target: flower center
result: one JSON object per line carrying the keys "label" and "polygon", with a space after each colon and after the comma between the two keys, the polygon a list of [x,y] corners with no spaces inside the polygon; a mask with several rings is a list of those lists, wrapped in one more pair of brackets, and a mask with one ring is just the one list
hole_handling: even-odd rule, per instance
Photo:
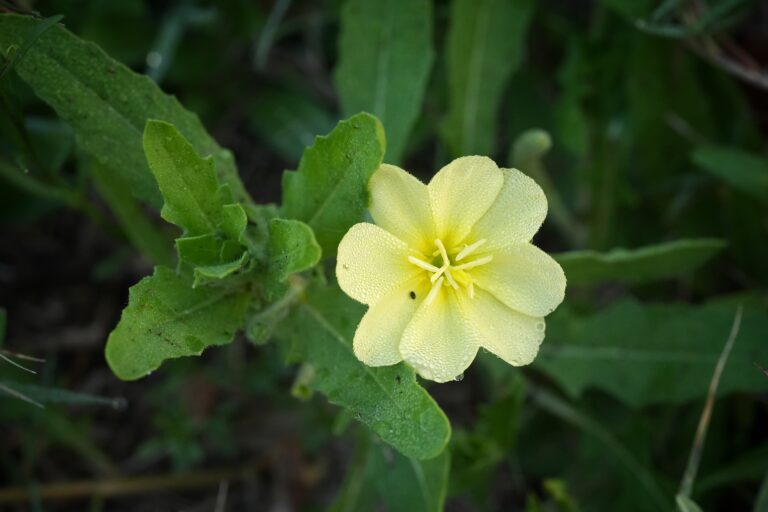
{"label": "flower center", "polygon": [[434,241],[437,249],[432,254],[432,261],[429,262],[414,256],[408,256],[409,262],[431,273],[430,279],[432,286],[425,300],[427,305],[432,303],[443,285],[449,286],[457,290],[465,288],[470,298],[474,298],[474,282],[468,270],[486,264],[494,258],[491,254],[469,261],[462,262],[478,248],[485,243],[487,239],[482,239],[470,245],[465,244],[448,250],[439,238]]}

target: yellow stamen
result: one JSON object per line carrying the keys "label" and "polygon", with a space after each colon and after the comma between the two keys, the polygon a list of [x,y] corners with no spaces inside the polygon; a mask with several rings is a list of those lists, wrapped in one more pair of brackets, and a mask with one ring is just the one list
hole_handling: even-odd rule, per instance
{"label": "yellow stamen", "polygon": [[493,260],[493,255],[487,255],[487,256],[480,258],[476,260],[453,267],[453,269],[458,270],[464,270],[476,267],[485,264]]}
{"label": "yellow stamen", "polygon": [[430,291],[425,299],[425,303],[428,305],[432,303],[435,299],[439,291],[442,286],[444,279],[444,277],[440,277],[433,285]]}
{"label": "yellow stamen", "polygon": [[488,240],[482,239],[468,246],[466,244],[464,247],[458,254],[455,259],[457,262],[461,260],[470,254],[476,249],[482,245]]}
{"label": "yellow stamen", "polygon": [[433,272],[438,272],[440,269],[420,259],[413,256],[408,256],[408,261],[428,271]]}
{"label": "yellow stamen", "polygon": [[[439,256],[442,260],[440,268],[415,256],[408,256],[408,261],[431,273],[430,278],[432,286],[425,300],[427,304],[431,304],[435,299],[443,284],[447,282],[453,289],[458,290],[465,288],[469,297],[474,299],[474,281],[466,270],[486,264],[492,260],[493,256],[489,255],[458,265],[453,265],[459,260],[465,258],[486,242],[485,238],[470,245],[465,244],[461,247],[456,247],[448,251],[440,238],[434,241],[437,250],[431,255],[435,257]],[[448,255],[457,254],[453,262]]]}
{"label": "yellow stamen", "polygon": [[444,273],[449,283],[454,289],[458,289],[459,287],[455,280],[454,279],[450,270],[450,267],[447,268],[446,267]]}

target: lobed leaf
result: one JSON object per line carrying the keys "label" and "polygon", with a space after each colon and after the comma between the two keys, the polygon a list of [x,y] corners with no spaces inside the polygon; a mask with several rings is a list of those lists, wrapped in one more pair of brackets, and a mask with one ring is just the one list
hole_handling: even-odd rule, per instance
{"label": "lobed leaf", "polygon": [[672,277],[691,272],[705,263],[725,248],[727,244],[723,239],[685,239],[634,249],[615,249],[603,254],[593,251],[574,251],[553,255],[565,272],[569,285],[591,285],[606,281],[614,281],[624,283],[642,283]]}
{"label": "lobed leaf", "polygon": [[270,271],[278,281],[284,281],[290,274],[302,271],[310,268],[317,264],[321,256],[321,250],[310,227],[300,221],[276,218],[269,221],[269,233]]}
{"label": "lobed leaf", "polygon": [[336,285],[323,287],[315,285],[309,289],[304,300],[282,324],[279,336],[287,347],[289,360],[311,365],[316,374],[309,384],[311,388],[326,395],[330,402],[345,407],[351,411],[356,419],[365,424],[385,441],[407,456],[419,459],[435,457],[444,449],[450,436],[450,425],[445,415],[431,397],[417,382],[413,369],[402,363],[393,366],[373,368],[365,365],[356,358],[352,349],[353,334],[363,312],[363,306],[348,298]]}
{"label": "lobed leaf", "polygon": [[339,241],[353,224],[360,221],[367,207],[369,198],[367,184],[372,174],[381,164],[385,147],[384,133],[380,122],[371,114],[361,113],[338,124],[328,136],[317,138],[313,146],[305,150],[297,171],[287,171],[283,177],[283,213],[285,217],[303,221],[311,227],[326,258],[335,256]]}
{"label": "lobed leaf", "polygon": [[202,158],[195,149],[179,132],[172,124],[156,120],[149,120],[146,125],[143,137],[143,146],[150,169],[154,175],[164,199],[161,215],[165,220],[182,228],[187,235],[194,236],[217,232],[223,220],[222,212],[223,204],[218,180],[216,175],[212,157]]}
{"label": "lobed leaf", "polygon": [[[133,194],[159,207],[160,194],[144,158],[141,141],[145,122],[151,117],[173,123],[201,153],[213,155],[219,175],[225,183],[230,185],[237,198],[244,199],[247,195],[239,179],[231,153],[223,149],[210,137],[197,117],[182,107],[174,97],[166,94],[146,76],[138,75],[119,62],[111,58],[96,45],[82,40],[60,25],[53,25],[39,35],[24,57],[17,62],[14,69],[23,80],[29,84],[37,96],[47,103],[73,127],[79,146],[102,165],[119,173],[130,183]],[[0,14],[0,47],[4,50],[13,45],[21,46],[29,35],[33,34],[47,21],[13,14]]]}
{"label": "lobed leaf", "polygon": [[[563,389],[572,396],[578,396],[588,389],[601,389],[631,406],[641,406],[657,403],[677,403],[704,397],[724,342],[730,331],[735,309],[730,303],[714,302],[701,306],[677,304],[643,304],[631,299],[625,299],[596,314],[582,317],[563,305],[547,319],[548,333],[535,365],[562,385]],[[737,391],[764,392],[768,390],[768,381],[753,365],[768,348],[768,314],[745,311],[739,333],[720,383],[718,394],[723,395]]]}
{"label": "lobed leaf", "polygon": [[341,32],[339,38],[339,61],[334,76],[344,115],[349,116],[361,111],[369,111],[380,119],[387,133],[387,162],[399,163],[407,144],[411,131],[420,111],[433,59],[432,36],[432,10],[430,0],[392,0],[384,2],[376,0],[347,0],[341,13]]}
{"label": "lobed leaf", "polygon": [[124,310],[117,326],[109,336],[106,348],[106,360],[116,376],[124,380],[133,380],[144,376],[156,369],[167,359],[200,354],[208,346],[225,344],[231,342],[237,330],[242,326],[246,309],[250,299],[248,293],[238,290],[200,287],[193,289],[190,280],[165,267],[156,267],[153,275],[143,279],[129,290],[129,304]]}
{"label": "lobed leaf", "polygon": [[450,151],[455,156],[478,154],[493,154],[495,147],[496,125],[500,101],[510,77],[522,63],[525,42],[534,4],[533,0],[453,0],[446,45],[449,96],[447,117],[443,126],[443,135]]}

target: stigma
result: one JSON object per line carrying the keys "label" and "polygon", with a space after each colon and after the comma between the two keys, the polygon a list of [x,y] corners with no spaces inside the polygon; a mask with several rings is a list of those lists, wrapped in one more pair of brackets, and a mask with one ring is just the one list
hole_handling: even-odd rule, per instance
{"label": "stigma", "polygon": [[433,302],[444,285],[458,291],[465,290],[469,298],[474,298],[474,281],[469,270],[489,263],[494,258],[491,254],[467,261],[461,262],[471,255],[486,242],[485,238],[470,244],[463,244],[448,250],[441,239],[434,239],[436,249],[431,255],[431,261],[411,255],[408,256],[408,261],[413,264],[430,273],[429,279],[432,284],[431,288],[425,299],[427,306]]}

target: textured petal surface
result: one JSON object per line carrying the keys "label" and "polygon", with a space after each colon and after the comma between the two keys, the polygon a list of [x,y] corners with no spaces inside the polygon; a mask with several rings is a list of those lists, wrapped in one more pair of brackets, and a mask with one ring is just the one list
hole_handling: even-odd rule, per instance
{"label": "textured petal surface", "polygon": [[428,187],[436,229],[436,235],[448,246],[453,246],[463,241],[477,221],[488,211],[502,188],[504,175],[490,158],[478,156],[468,156],[456,159],[441,169],[430,182]]}
{"label": "textured petal surface", "polygon": [[547,214],[547,200],[541,187],[532,179],[516,169],[502,169],[504,180],[502,188],[493,204],[479,221],[475,225],[468,239],[473,240],[487,239],[487,248],[501,247],[509,245],[530,242],[534,235],[539,229]]}
{"label": "textured petal surface", "polygon": [[461,375],[474,359],[478,349],[477,335],[472,325],[460,307],[455,293],[452,289],[444,288],[430,305],[422,302],[404,332],[400,347],[400,352],[404,360],[410,364],[423,378],[440,382],[450,381]]}
{"label": "textured petal surface", "polygon": [[428,251],[434,246],[435,231],[427,186],[409,173],[393,165],[383,164],[374,174],[369,183],[371,197],[370,212],[375,223],[404,241],[411,247],[422,252]]}
{"label": "textured petal surface", "polygon": [[476,290],[475,297],[470,299],[466,294],[459,294],[460,305],[465,312],[477,331],[479,344],[508,363],[514,366],[520,366],[530,364],[537,355],[539,347],[545,336],[545,324],[543,318],[529,316],[512,310],[501,302],[488,292],[481,290]]}
{"label": "textured petal surface", "polygon": [[336,271],[337,279],[342,290],[355,300],[370,305],[409,279],[424,271],[408,262],[409,249],[405,243],[380,227],[367,223],[359,223],[350,228],[341,241],[338,248]]}
{"label": "textured petal surface", "polygon": [[477,286],[492,293],[495,297],[512,309],[533,316],[544,316],[552,312],[563,300],[565,291],[566,279],[562,269],[558,263],[548,255],[531,244],[521,244],[504,247],[493,251],[493,260],[488,264],[472,269],[472,276]]}
{"label": "textured petal surface", "polygon": [[369,308],[357,328],[353,341],[354,352],[358,359],[369,366],[384,366],[399,363],[402,359],[399,349],[404,330],[413,317],[415,312],[429,291],[429,281],[423,274],[418,277],[408,280],[400,286],[387,294]]}

